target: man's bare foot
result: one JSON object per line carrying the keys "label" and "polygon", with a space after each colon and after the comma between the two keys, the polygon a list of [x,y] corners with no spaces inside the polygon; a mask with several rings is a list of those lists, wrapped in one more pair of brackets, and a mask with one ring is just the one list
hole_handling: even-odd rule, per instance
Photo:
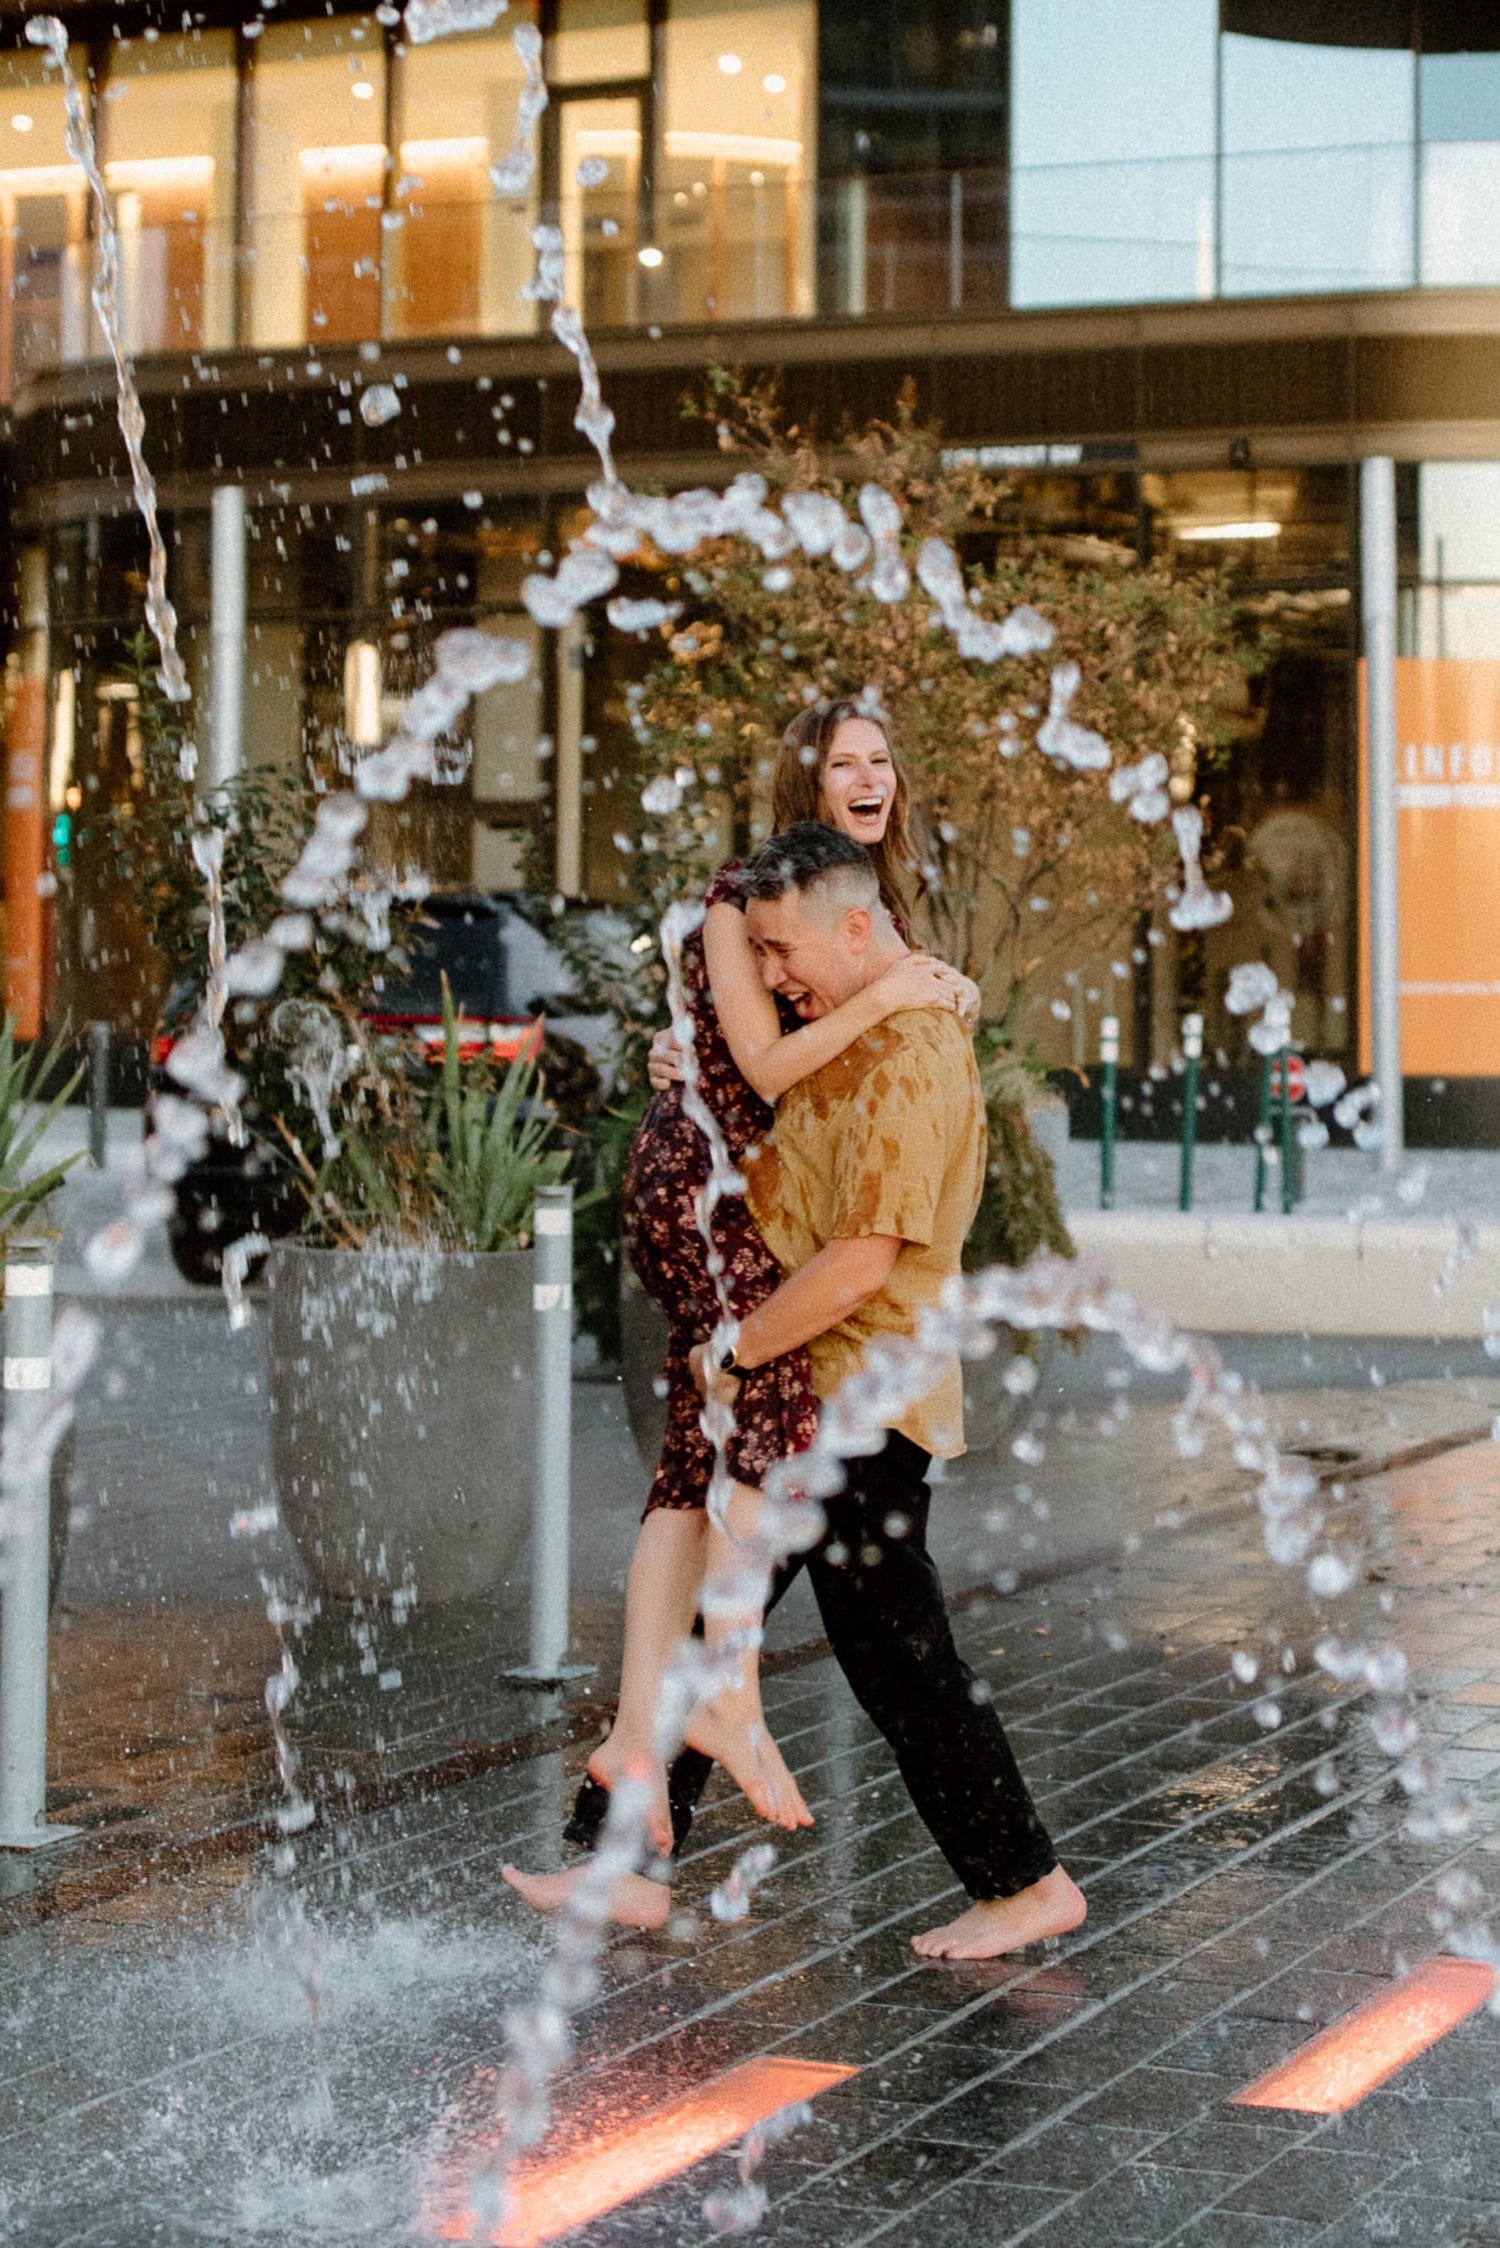
{"label": "man's bare foot", "polygon": [[722,1765],[762,1817],[789,1830],[814,1824],[798,1786],[765,1725],[757,1698],[738,1692],[725,1692],[694,1710],[684,1732],[684,1742]]}
{"label": "man's bare foot", "polygon": [[663,1858],[672,1855],[674,1841],[665,1762],[649,1750],[627,1744],[617,1725],[589,1758],[587,1768],[590,1776],[611,1794],[619,1781],[628,1775],[635,1780],[649,1777],[651,1792],[646,1814],[646,1828],[655,1849]]}
{"label": "man's bare foot", "polygon": [[913,1949],[925,1958],[956,1960],[984,1960],[1007,1954],[1030,1944],[1067,1933],[1082,1924],[1088,1911],[1085,1896],[1060,1865],[1046,1876],[1013,1896],[1002,1899],[977,1901],[952,1922],[912,1938]]}
{"label": "man's bare foot", "polygon": [[[611,1896],[609,1918],[618,1925],[656,1931],[665,1925],[671,1909],[670,1893],[664,1885],[637,1873],[618,1877]],[[586,1868],[581,1864],[553,1874],[528,1874],[507,1863],[501,1867],[502,1878],[527,1903],[540,1913],[553,1913],[562,1909]]]}

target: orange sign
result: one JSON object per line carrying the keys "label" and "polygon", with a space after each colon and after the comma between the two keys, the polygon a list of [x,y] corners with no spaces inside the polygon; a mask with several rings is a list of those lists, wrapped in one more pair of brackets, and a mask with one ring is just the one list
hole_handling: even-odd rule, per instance
{"label": "orange sign", "polygon": [[[1500,1076],[1500,662],[1451,659],[1398,659],[1396,664],[1397,828],[1402,1070],[1407,1076]],[[1368,766],[1365,666],[1360,664],[1360,916],[1363,989],[1360,1048],[1362,1070],[1371,1068],[1369,987]]]}
{"label": "orange sign", "polygon": [[45,929],[41,886],[44,869],[44,809],[45,687],[39,679],[21,678],[12,687],[5,757],[5,889],[6,893],[5,1006],[22,1040],[38,1037],[42,1021]]}

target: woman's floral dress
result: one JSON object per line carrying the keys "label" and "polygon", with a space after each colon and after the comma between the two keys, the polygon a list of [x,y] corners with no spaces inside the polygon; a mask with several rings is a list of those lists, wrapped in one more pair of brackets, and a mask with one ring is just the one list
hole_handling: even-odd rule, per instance
{"label": "woman's floral dress", "polygon": [[[713,1448],[701,1429],[701,1403],[689,1369],[689,1351],[719,1323],[720,1303],[694,1206],[711,1169],[707,1144],[684,1110],[680,1085],[654,1095],[632,1142],[624,1179],[624,1230],[629,1255],[642,1284],[668,1317],[667,1429],[645,1509],[705,1507],[713,1464]],[[808,1351],[801,1347],[750,1373],[739,1383],[727,1465],[737,1481],[758,1487],[771,1463],[808,1448],[816,1432],[817,1410]],[[682,975],[693,1024],[700,1088],[737,1166],[771,1130],[775,1114],[739,1074],[719,1025],[710,988],[701,927],[682,946]],[[742,1195],[720,1199],[712,1228],[731,1308],[741,1320],[767,1299],[785,1276],[757,1230]],[[705,894],[705,908],[724,901],[740,903],[732,865],[719,870]]]}

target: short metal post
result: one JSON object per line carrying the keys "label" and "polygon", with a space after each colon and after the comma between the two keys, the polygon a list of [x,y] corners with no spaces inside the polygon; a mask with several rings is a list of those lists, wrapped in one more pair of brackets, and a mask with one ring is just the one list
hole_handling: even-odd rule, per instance
{"label": "short metal post", "polygon": [[1257,1127],[1255,1135],[1256,1157],[1253,1209],[1256,1214],[1262,1213],[1265,1207],[1266,1173],[1272,1129],[1272,1090],[1274,1059],[1269,1053],[1262,1058]]}
{"label": "short metal post", "polygon": [[1192,1209],[1194,1164],[1196,1143],[1198,1091],[1203,1037],[1203,1017],[1196,1012],[1183,1017],[1182,1040],[1185,1066],[1184,1071],[1183,1114],[1179,1190],[1179,1210],[1186,1212]]}
{"label": "short metal post", "polygon": [[587,1674],[592,1666],[567,1663],[570,1632],[570,1565],[573,1189],[566,1185],[540,1187],[536,1193],[533,1303],[535,1437],[532,1536],[533,1567],[529,1663],[506,1674],[538,1684],[551,1684]]}
{"label": "short metal post", "polygon": [[90,1161],[95,1170],[107,1168],[111,1041],[110,1025],[97,1021],[90,1026],[88,1074],[88,1120]]}
{"label": "short metal post", "polygon": [[1291,1214],[1295,1205],[1295,1155],[1290,1087],[1291,1071],[1291,1048],[1289,1044],[1283,1048],[1279,1058],[1279,1089],[1278,1118],[1281,1171],[1281,1195],[1283,1214]]}
{"label": "short metal post", "polygon": [[81,1831],[77,1827],[44,1824],[47,1737],[50,1454],[43,1433],[51,1384],[52,1248],[47,1242],[12,1240],[5,1251],[4,1354],[4,1474],[0,1486],[5,1522],[0,1534],[0,1849],[28,1851],[62,1844]]}
{"label": "short metal post", "polygon": [[1114,1208],[1115,1176],[1115,1154],[1118,1102],[1118,1072],[1120,1029],[1118,1018],[1107,1015],[1100,1022],[1101,1105],[1100,1209],[1107,1210]]}

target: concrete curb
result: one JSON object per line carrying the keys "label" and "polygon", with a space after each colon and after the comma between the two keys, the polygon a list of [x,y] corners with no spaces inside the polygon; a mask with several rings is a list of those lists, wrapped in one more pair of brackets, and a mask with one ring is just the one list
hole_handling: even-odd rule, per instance
{"label": "concrete curb", "polygon": [[1500,1299],[1500,1223],[1479,1224],[1465,1243],[1454,1219],[1410,1219],[1187,1213],[1155,1211],[1069,1212],[1068,1223],[1080,1253],[1108,1260],[1119,1286],[1165,1311],[1182,1327],[1208,1331],[1480,1340],[1486,1306]]}

